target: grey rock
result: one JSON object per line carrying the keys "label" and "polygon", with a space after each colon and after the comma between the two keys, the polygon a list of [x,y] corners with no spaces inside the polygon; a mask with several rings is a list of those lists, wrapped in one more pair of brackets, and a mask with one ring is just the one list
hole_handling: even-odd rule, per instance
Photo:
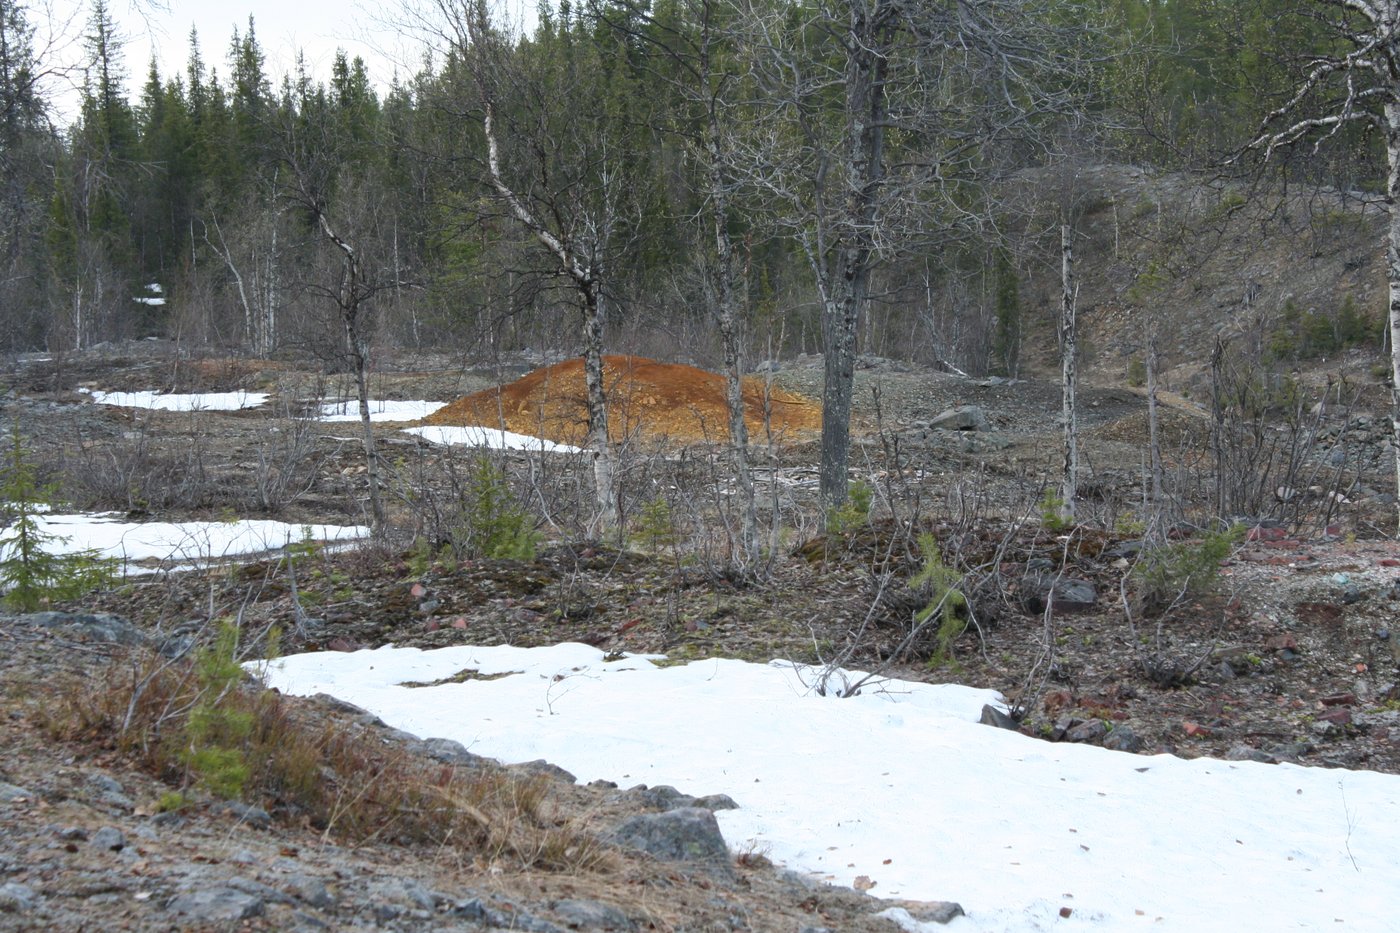
{"label": "grey rock", "polygon": [[1044,612],[1048,603],[1054,612],[1074,612],[1091,610],[1097,604],[1097,595],[1094,585],[1089,581],[1075,578],[1046,575],[1029,575],[1020,582],[1021,599],[1028,611],[1037,614]]}
{"label": "grey rock", "polygon": [[37,905],[38,895],[28,886],[18,882],[11,881],[0,885],[0,913],[23,913],[31,910]]}
{"label": "grey rock", "polygon": [[199,921],[210,922],[235,922],[262,915],[264,908],[262,898],[242,892],[230,887],[218,887],[188,892],[175,897],[166,906],[170,911]]}
{"label": "grey rock", "polygon": [[1277,759],[1269,753],[1242,743],[1238,743],[1230,747],[1225,754],[1224,759],[1234,761],[1253,761],[1272,764],[1277,763]]}
{"label": "grey rock", "polygon": [[508,766],[513,770],[523,771],[529,774],[542,776],[570,784],[578,783],[576,776],[564,769],[542,759],[515,764]]}
{"label": "grey rock", "polygon": [[67,634],[77,636],[89,641],[136,646],[145,645],[148,640],[145,634],[127,619],[112,613],[94,613],[90,614],[51,611],[30,614],[18,617],[18,621],[37,627],[62,630]]}
{"label": "grey rock", "polygon": [[612,799],[622,802],[634,807],[666,811],[696,806],[695,798],[667,785],[652,787],[645,785],[637,785],[612,796]]}
{"label": "grey rock", "polygon": [[129,810],[134,808],[134,803],[125,793],[125,788],[120,782],[103,773],[89,775],[89,782],[98,792],[100,800],[107,804]]}
{"label": "grey rock", "polygon": [[984,704],[979,721],[979,723],[1013,731],[1019,731],[1019,725],[1016,720],[1005,712],[990,704]]}
{"label": "grey rock", "polygon": [[1358,586],[1354,584],[1345,586],[1340,597],[1344,605],[1351,605],[1360,602],[1363,597],[1362,592]]}
{"label": "grey rock", "polygon": [[1136,557],[1141,551],[1143,547],[1143,541],[1139,539],[1123,541],[1104,551],[1101,556],[1106,560],[1129,559]]}
{"label": "grey rock", "polygon": [[270,814],[261,808],[236,801],[227,801],[220,809],[239,821],[260,829],[266,829],[270,827],[272,822]]}
{"label": "grey rock", "polygon": [[982,431],[987,430],[989,423],[985,413],[981,407],[974,405],[966,405],[947,410],[930,420],[929,425],[932,430]]}
{"label": "grey rock", "polygon": [[125,848],[127,843],[124,835],[118,828],[107,826],[100,829],[92,835],[90,843],[93,847],[105,851],[119,851]]}
{"label": "grey rock", "polygon": [[623,846],[643,851],[663,860],[699,862],[729,870],[729,852],[712,811],[701,808],[682,808],[658,814],[643,814],[624,821],[608,835],[613,841]]}
{"label": "grey rock", "polygon": [[487,927],[514,930],[523,930],[529,933],[564,933],[563,928],[522,911],[503,911],[489,907],[479,898],[474,898],[454,904],[450,912],[455,917],[475,922]]}
{"label": "grey rock", "polygon": [[248,878],[235,877],[228,880],[228,887],[240,892],[257,897],[266,902],[285,904],[295,903],[291,897],[279,890],[270,886]]}
{"label": "grey rock", "polygon": [[459,742],[446,738],[435,737],[422,740],[419,746],[424,754],[440,762],[469,767],[480,767],[490,760],[470,752]]}
{"label": "grey rock", "polygon": [[800,927],[798,933],[835,933],[831,929],[823,926],[815,926],[805,925]]}
{"label": "grey rock", "polygon": [[909,905],[905,908],[915,920],[924,923],[948,924],[959,917],[965,916],[964,909],[957,902],[943,901],[932,901],[913,905]]}
{"label": "grey rock", "polygon": [[554,911],[569,929],[588,930],[633,930],[633,924],[623,912],[614,906],[591,900],[568,899],[559,901],[552,905]]}
{"label": "grey rock", "polygon": [[370,888],[371,895],[386,902],[406,902],[414,907],[426,910],[434,910],[437,905],[437,898],[432,891],[419,882],[411,878],[400,878],[373,884]]}
{"label": "grey rock", "polygon": [[720,793],[695,798],[694,805],[711,811],[732,810],[740,809],[740,805],[728,795]]}
{"label": "grey rock", "polygon": [[1109,731],[1107,724],[1101,719],[1090,719],[1071,728],[1065,734],[1066,740],[1079,743],[1091,743],[1099,741],[1106,736]]}
{"label": "grey rock", "polygon": [[0,782],[0,803],[34,800],[37,796],[31,791],[22,787],[4,782]]}
{"label": "grey rock", "polygon": [[341,699],[325,693],[317,693],[310,699],[334,711],[357,715],[369,715],[365,709]]}
{"label": "grey rock", "polygon": [[1143,750],[1145,743],[1134,731],[1129,725],[1119,724],[1114,726],[1104,738],[1102,743],[1103,747],[1112,750],[1130,753],[1137,753]]}
{"label": "grey rock", "polygon": [[316,908],[327,908],[332,906],[336,903],[336,899],[324,882],[317,878],[302,874],[297,874],[286,879],[286,885],[293,896]]}

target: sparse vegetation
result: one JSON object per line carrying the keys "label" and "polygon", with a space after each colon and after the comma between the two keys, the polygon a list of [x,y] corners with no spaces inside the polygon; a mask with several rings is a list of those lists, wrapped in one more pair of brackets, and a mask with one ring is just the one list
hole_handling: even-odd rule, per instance
{"label": "sparse vegetation", "polygon": [[1244,527],[1236,525],[1222,531],[1208,532],[1198,538],[1175,542],[1145,551],[1133,569],[1132,575],[1139,601],[1147,614],[1158,614],[1177,604],[1183,597],[1203,595],[1211,590],[1219,576],[1220,564],[1244,537]]}
{"label": "sparse vegetation", "polygon": [[56,501],[57,486],[40,484],[34,464],[25,454],[25,442],[16,423],[12,428],[11,442],[0,488],[0,563],[0,599],[7,608],[27,612],[34,611],[51,602],[76,598],[100,587],[112,585],[116,578],[116,563],[89,549],[61,552],[56,548],[67,543],[68,539],[44,530],[39,519]]}
{"label": "sparse vegetation", "polygon": [[71,682],[58,701],[33,710],[52,737],[109,747],[177,786],[161,796],[156,808],[165,811],[193,806],[190,783],[216,796],[259,802],[275,815],[309,823],[338,839],[449,846],[462,856],[535,869],[570,871],[599,868],[611,855],[594,836],[552,815],[548,780],[539,776],[521,777],[495,767],[460,769],[418,758],[406,750],[386,747],[380,738],[348,721],[324,724],[298,714],[295,703],[248,681],[235,660],[236,630],[227,623],[194,660],[172,661],[142,650],[131,655],[125,676],[113,683]]}

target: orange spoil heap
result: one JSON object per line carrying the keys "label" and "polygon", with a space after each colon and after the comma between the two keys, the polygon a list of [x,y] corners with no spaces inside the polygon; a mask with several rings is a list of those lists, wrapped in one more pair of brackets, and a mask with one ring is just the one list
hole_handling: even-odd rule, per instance
{"label": "orange spoil heap", "polygon": [[[688,443],[702,441],[727,441],[729,433],[723,376],[693,367],[631,356],[610,355],[603,358],[610,435],[615,442],[636,438],[652,442]],[[500,427],[513,432],[546,438],[561,443],[584,445],[587,429],[586,390],[582,359],[574,358],[530,373],[515,382],[458,399],[418,423],[427,425]],[[765,440],[765,393],[775,437],[785,441],[820,429],[820,406],[810,398],[768,387],[761,378],[745,378],[743,392],[746,424],[754,443]]]}

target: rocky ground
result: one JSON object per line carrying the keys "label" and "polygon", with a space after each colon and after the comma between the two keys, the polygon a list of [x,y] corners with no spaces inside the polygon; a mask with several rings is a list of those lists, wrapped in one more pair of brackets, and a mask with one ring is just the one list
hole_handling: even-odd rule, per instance
{"label": "rocky ground", "polygon": [[[870,360],[857,376],[858,443],[851,460],[874,494],[875,515],[829,537],[815,536],[813,443],[760,451],[764,523],[780,525],[769,560],[746,576],[726,567],[723,538],[704,521],[725,511],[720,459],[702,447],[650,454],[633,468],[636,513],[656,494],[668,501],[666,528],[643,522],[624,547],[587,541],[561,510],[533,562],[446,557],[407,548],[407,534],[431,528],[406,499],[394,504],[406,540],[386,551],[336,554],[311,550],[194,573],[154,575],[56,610],[116,613],[141,640],[175,653],[208,632],[211,619],[236,614],[252,642],[274,622],[284,630],[283,650],[346,650],[383,644],[587,642],[607,649],[828,662],[904,677],[996,687],[1008,697],[1018,730],[1051,741],[1085,741],[1133,753],[1169,752],[1400,772],[1400,636],[1400,546],[1382,534],[1394,524],[1385,469],[1384,419],[1361,408],[1321,419],[1308,452],[1313,468],[1265,514],[1242,515],[1241,537],[1213,567],[1215,582],[1181,594],[1164,613],[1142,605],[1133,573],[1143,526],[1144,398],[1127,387],[1088,388],[1083,395],[1085,498],[1078,527],[1041,519],[1042,499],[1059,458],[1057,385],[967,379]],[[606,867],[585,872],[522,872],[451,849],[406,849],[378,841],[353,846],[281,816],[267,800],[232,809],[208,799],[175,816],[154,812],[167,787],[97,741],[55,742],[41,712],[71,680],[118,677],[126,661],[100,626],[0,622],[7,758],[0,762],[0,926],[67,929],[284,928],[894,930],[864,895],[808,886],[749,857],[720,866],[667,862],[609,845]],[[312,398],[343,388],[307,372],[220,361],[197,363],[152,355],[92,357],[12,368],[6,414],[17,419],[39,462],[61,469],[69,497],[81,504],[164,517],[262,514],[298,521],[357,520],[363,480],[351,427],[288,420]],[[1174,547],[1198,547],[1187,520],[1211,479],[1202,470],[1207,417],[1191,400],[1173,399],[1164,413]],[[75,388],[265,389],[275,393],[267,411],[181,414],[111,410],[80,401]],[[375,377],[377,396],[451,399],[530,368],[527,361],[478,370],[431,362]],[[932,533],[971,607],[965,631],[945,640],[913,620],[934,594],[918,581],[921,531]],[[624,819],[674,803],[657,795],[554,781],[554,804],[604,835]],[[384,425],[378,443],[400,477],[443,477],[443,455]],[[307,706],[312,714],[428,755],[423,745],[325,701]],[[815,392],[821,369],[800,359],[773,374],[786,390]],[[526,460],[503,459],[517,480],[540,475]],[[937,417],[953,409],[970,422],[953,431]]]}

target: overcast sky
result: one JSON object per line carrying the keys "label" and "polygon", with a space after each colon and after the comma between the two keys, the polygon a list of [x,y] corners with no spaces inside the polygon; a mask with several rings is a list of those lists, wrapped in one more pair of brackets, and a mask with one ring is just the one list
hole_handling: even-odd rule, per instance
{"label": "overcast sky", "polygon": [[[183,73],[188,60],[190,29],[197,29],[205,67],[216,68],[223,78],[228,74],[227,53],[234,29],[245,35],[250,14],[275,88],[291,70],[298,52],[303,52],[314,78],[325,81],[338,48],[364,59],[376,87],[387,88],[396,70],[405,77],[420,66],[425,45],[419,38],[391,24],[399,18],[400,0],[162,0],[109,0],[109,9],[121,28],[128,90],[133,97],[139,95],[153,53],[164,79]],[[91,0],[32,0],[26,5],[32,22],[41,33],[56,32],[53,56],[76,62],[82,59],[81,41],[91,9]],[[56,87],[52,94],[60,110],[69,113],[74,92]],[[535,0],[511,0],[510,7],[527,11],[532,22]],[[50,44],[40,39],[41,51]]]}

